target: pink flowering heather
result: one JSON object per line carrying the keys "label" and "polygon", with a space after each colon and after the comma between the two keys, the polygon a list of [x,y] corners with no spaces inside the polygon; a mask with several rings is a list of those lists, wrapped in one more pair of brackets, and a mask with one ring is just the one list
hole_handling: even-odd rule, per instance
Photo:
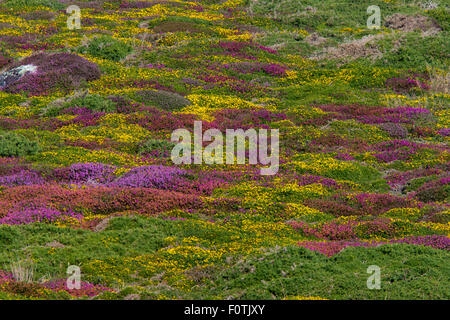
{"label": "pink flowering heather", "polygon": [[24,208],[23,209],[11,212],[4,216],[0,218],[0,224],[16,225],[36,223],[37,222],[51,223],[69,221],[69,219],[73,221],[81,221],[83,217],[81,214],[76,213],[72,211],[61,211],[53,209],[47,208]]}
{"label": "pink flowering heather", "polygon": [[316,251],[328,256],[332,256],[338,253],[347,247],[375,247],[388,244],[399,243],[428,246],[438,249],[446,250],[450,250],[450,238],[445,236],[433,235],[428,236],[405,237],[405,238],[387,241],[329,241],[325,242],[315,241],[303,241],[298,243],[299,246],[304,247],[311,250]]}
{"label": "pink flowering heather", "polygon": [[18,285],[22,285],[22,293],[29,294],[33,296],[38,294],[38,291],[45,291],[42,289],[48,290],[55,293],[60,292],[66,292],[73,297],[93,297],[98,295],[104,292],[114,292],[114,290],[110,288],[100,285],[93,284],[85,281],[80,281],[80,288],[69,289],[67,285],[67,279],[62,279],[52,280],[41,283],[22,283],[17,281],[12,273],[0,270],[0,288],[11,288],[13,291]]}
{"label": "pink flowering heather", "polygon": [[438,134],[442,135],[443,136],[450,136],[450,128],[442,128],[444,129],[440,129],[438,132]]}
{"label": "pink flowering heather", "polygon": [[8,86],[3,88],[6,92],[17,93],[24,92],[30,95],[43,95],[48,94],[58,88],[69,90],[80,87],[85,82],[95,80],[99,78],[101,73],[97,65],[82,58],[76,54],[62,53],[49,54],[45,53],[40,53],[21,60],[18,64],[12,66],[12,68],[28,65],[37,67],[36,72],[31,72],[26,74],[12,83],[8,84]]}
{"label": "pink flowering heather", "polygon": [[[324,1],[289,0],[0,0],[0,259],[0,299],[228,299],[295,299],[299,298],[350,299],[449,299],[448,277],[450,202],[450,133],[447,108],[448,27],[445,4],[430,6],[427,1],[385,1],[382,22],[388,38],[365,28],[366,4],[355,1],[336,2],[336,16]],[[223,151],[224,161],[200,162],[177,164],[171,154],[189,140],[196,144],[182,154],[193,160],[199,142],[205,151]],[[376,264],[383,269],[381,290],[367,290],[365,267]],[[79,265],[83,281],[79,290],[68,290],[64,277],[69,265]],[[8,269],[20,280],[21,267],[13,262],[27,262],[26,269],[32,268],[34,281],[15,281]],[[197,121],[202,121],[202,139],[191,139],[196,136]],[[265,176],[262,167],[277,169]],[[43,276],[53,280],[43,283],[35,280]],[[192,135],[176,139],[181,130]],[[327,258],[353,246],[339,257]],[[81,11],[80,26],[77,22],[77,6]],[[256,146],[252,143],[255,131],[258,137]]]}

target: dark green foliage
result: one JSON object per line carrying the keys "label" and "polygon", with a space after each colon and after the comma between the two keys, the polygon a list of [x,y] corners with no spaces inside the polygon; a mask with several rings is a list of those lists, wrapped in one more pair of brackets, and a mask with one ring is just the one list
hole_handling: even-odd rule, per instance
{"label": "dark green foliage", "polygon": [[115,39],[110,36],[100,36],[93,39],[88,43],[87,47],[81,50],[93,56],[104,59],[108,59],[114,61],[118,61],[124,58],[132,51],[132,47],[127,44]]}
{"label": "dark green foliage", "polygon": [[17,157],[36,154],[40,149],[38,143],[34,141],[31,141],[25,137],[21,135],[13,133],[7,133],[0,136],[0,156],[13,157]]}
{"label": "dark green foliage", "polygon": [[169,155],[172,149],[174,148],[175,144],[171,142],[164,140],[150,139],[139,146],[138,151],[139,154],[149,154],[158,156]]}
{"label": "dark green foliage", "polygon": [[[347,248],[336,256],[329,258],[303,248],[294,247],[280,248],[264,255],[249,258],[244,261],[224,270],[211,285],[212,289],[208,292],[212,297],[216,294],[225,297],[231,297],[239,299],[278,299],[290,296],[319,296],[324,298],[343,299],[411,299],[420,296],[428,297],[432,299],[448,299],[449,293],[450,268],[445,261],[450,257],[448,252],[427,247],[399,244],[388,246],[382,246],[374,248]],[[371,274],[367,274],[367,268],[371,265],[378,265],[381,270],[381,290],[371,290],[367,288],[367,280]]]}

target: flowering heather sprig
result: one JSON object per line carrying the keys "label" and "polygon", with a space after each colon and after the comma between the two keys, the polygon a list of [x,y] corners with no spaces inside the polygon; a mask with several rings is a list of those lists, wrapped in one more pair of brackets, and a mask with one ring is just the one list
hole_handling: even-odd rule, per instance
{"label": "flowering heather sprig", "polygon": [[257,58],[244,52],[245,49],[250,48],[256,48],[260,50],[265,51],[272,54],[277,54],[276,50],[263,46],[253,42],[224,41],[220,41],[217,45],[213,45],[213,47],[219,47],[223,49],[230,55],[234,57],[238,57],[244,59],[252,60],[256,60]]}
{"label": "flowering heather sprig", "polygon": [[[138,110],[144,114],[140,115],[131,115],[128,118],[128,122],[131,124],[136,124],[148,130],[153,131],[165,131],[169,132],[180,128],[193,129],[194,125],[194,121],[198,120],[197,115],[187,114],[175,114],[166,111],[160,110],[154,107],[145,107],[142,104]],[[208,124],[204,123],[203,128],[207,128]]]}
{"label": "flowering heather sprig", "polygon": [[206,89],[210,89],[215,86],[220,87],[228,86],[233,90],[242,93],[250,92],[255,90],[255,86],[243,80],[233,77],[226,76],[222,75],[217,75],[206,74],[198,76],[198,79],[205,81],[207,84],[203,86]]}
{"label": "flowering heather sprig", "polygon": [[44,130],[53,131],[64,126],[64,122],[57,119],[16,119],[8,118],[0,116],[0,128],[4,129],[9,130],[23,129],[32,128],[40,130]]}
{"label": "flowering heather sprig", "polygon": [[307,206],[318,210],[322,212],[330,214],[337,217],[342,216],[351,216],[364,215],[360,211],[346,204],[342,201],[336,201],[336,199],[308,199],[303,203]]}
{"label": "flowering heather sprig", "polygon": [[73,119],[65,122],[65,125],[69,125],[73,124],[76,125],[80,125],[84,127],[93,126],[97,126],[100,121],[100,120],[104,115],[106,113],[91,113],[93,114],[88,114],[80,115]]}
{"label": "flowering heather sprig", "polygon": [[429,235],[427,236],[412,236],[400,239],[395,240],[391,240],[391,243],[402,243],[418,245],[430,246],[437,249],[448,250],[450,250],[450,238],[446,236],[440,235]]}
{"label": "flowering heather sprig", "polygon": [[272,54],[278,54],[278,51],[274,49],[264,46],[257,44],[256,45],[257,47],[262,50]]}
{"label": "flowering heather sprig", "polygon": [[345,196],[338,195],[334,195],[329,199],[310,199],[305,201],[305,205],[336,216],[354,216],[379,215],[393,208],[405,208],[412,207],[421,208],[424,204],[412,199],[406,198],[388,194],[376,194],[362,193],[360,194],[353,194]]}
{"label": "flowering heather sprig", "polygon": [[410,118],[417,119],[421,118],[430,114],[430,110],[424,108],[406,107],[397,107],[395,108],[384,108],[383,113],[386,114],[390,114],[394,115],[399,114],[397,115],[402,115],[406,118]]}
{"label": "flowering heather sprig", "polygon": [[370,242],[354,241],[328,241],[324,242],[320,241],[303,241],[298,243],[299,246],[315,251],[317,251],[329,257],[334,255],[338,253],[342,250],[347,247],[373,247],[381,244],[374,241]]}
{"label": "flowering heather sprig", "polygon": [[155,69],[166,69],[166,67],[168,71],[172,70],[173,69],[168,68],[163,64],[156,64],[148,63],[143,66],[144,68]]}
{"label": "flowering heather sprig", "polygon": [[14,277],[12,273],[4,271],[5,270],[0,270],[0,283],[8,282],[13,281],[14,281]]}
{"label": "flowering heather sprig", "polygon": [[158,3],[156,3],[151,1],[119,1],[121,2],[119,6],[120,9],[142,9],[154,7],[153,6]]}
{"label": "flowering heather sprig", "polygon": [[222,171],[218,170],[204,171],[198,171],[190,170],[186,173],[192,178],[180,180],[177,186],[174,186],[174,191],[177,191],[192,194],[196,194],[206,196],[210,196],[216,188],[225,188],[234,182],[245,179],[253,181],[263,180],[265,176],[261,176],[257,170],[260,170],[256,167],[248,167],[241,171]]}
{"label": "flowering heather sprig", "polygon": [[325,242],[313,241],[303,241],[298,243],[299,246],[316,251],[328,256],[332,256],[338,253],[346,247],[375,247],[383,245],[398,243],[429,246],[436,249],[450,250],[450,238],[440,235],[431,235],[427,236],[413,236],[400,239],[395,239],[388,241],[329,241]]}
{"label": "flowering heather sprig", "polygon": [[296,179],[297,183],[301,186],[312,184],[319,183],[327,187],[339,189],[343,187],[339,184],[333,179],[314,175],[304,175],[300,176],[296,175],[295,179]]}
{"label": "flowering heather sprig", "polygon": [[90,297],[96,296],[104,292],[114,292],[114,290],[105,286],[92,284],[88,282],[84,281],[80,281],[80,289],[69,289],[67,286],[67,279],[59,279],[57,280],[49,281],[42,284],[43,287],[51,290],[56,292],[61,291],[65,291],[72,296],[77,297],[89,296]]}
{"label": "flowering heather sprig", "polygon": [[79,87],[85,81],[92,81],[100,78],[101,72],[97,65],[75,54],[63,53],[48,54],[44,53],[40,53],[21,60],[17,65],[11,67],[19,67],[25,65],[37,66],[37,72],[29,73],[5,88],[6,92],[15,93],[25,92],[29,95],[46,95],[51,91],[60,88],[64,90],[70,90]]}
{"label": "flowering heather sprig", "polygon": [[194,10],[198,12],[204,12],[205,10],[205,9],[202,5],[198,4],[194,4],[196,5],[191,5],[187,8]]}
{"label": "flowering heather sprig", "polygon": [[406,140],[399,140],[394,140],[386,141],[372,146],[372,150],[380,152],[373,155],[380,161],[385,162],[390,162],[396,160],[409,160],[415,154],[426,148],[435,152],[441,152],[449,148],[445,146],[421,143],[416,143]]}
{"label": "flowering heather sprig", "polygon": [[229,52],[236,52],[234,53],[240,52],[244,49],[252,46],[252,43],[250,42],[246,42],[224,41],[220,41],[217,46]]}
{"label": "flowering heather sprig", "polygon": [[444,129],[440,129],[437,133],[443,136],[450,136],[450,128],[442,128]]}
{"label": "flowering heather sprig", "polygon": [[249,62],[239,62],[241,63],[224,64],[222,67],[226,69],[230,69],[239,73],[244,74],[260,72],[264,72],[270,75],[274,76],[278,76],[285,75],[287,68],[279,64],[273,63]]}
{"label": "flowering heather sprig", "polygon": [[392,239],[396,237],[405,235],[405,231],[410,231],[410,229],[406,230],[405,228],[416,228],[411,225],[407,226],[390,219],[389,218],[382,217],[367,221],[347,220],[342,222],[334,221],[311,225],[305,222],[299,221],[289,221],[285,223],[297,231],[302,233],[304,236],[327,240],[347,240],[370,239],[374,237],[380,237],[384,239]]}
{"label": "flowering heather sprig", "polygon": [[77,221],[79,222],[84,218],[81,214],[71,211],[67,211],[63,212],[58,210],[47,208],[23,208],[22,210],[16,211],[9,213],[5,216],[0,218],[0,224],[16,225],[29,224],[37,222],[49,223],[62,222],[66,221],[71,222]]}
{"label": "flowering heather sprig", "polygon": [[7,157],[0,157],[0,176],[6,176],[16,174],[24,170],[28,170],[28,166],[23,161],[21,158]]}
{"label": "flowering heather sprig", "polygon": [[162,217],[163,220],[173,221],[177,221],[177,220],[181,221],[185,221],[186,219],[187,218],[177,217]]}
{"label": "flowering heather sprig", "polygon": [[44,183],[45,181],[38,173],[28,170],[22,170],[20,172],[5,176],[0,176],[0,185],[10,186],[19,185],[40,185]]}
{"label": "flowering heather sprig", "polygon": [[262,66],[262,70],[266,73],[273,76],[281,76],[286,74],[286,69],[285,67],[278,64],[272,63],[270,63]]}
{"label": "flowering heather sprig", "polygon": [[12,58],[5,56],[1,54],[0,55],[0,68],[2,68],[6,65],[12,62]]}
{"label": "flowering heather sprig", "polygon": [[430,181],[426,183],[418,189],[414,196],[421,201],[425,202],[446,201],[450,198],[450,176],[446,176],[439,179]]}
{"label": "flowering heather sprig", "polygon": [[86,107],[75,106],[71,106],[71,107],[66,108],[60,112],[63,114],[78,115],[76,116],[87,115],[92,114],[93,112],[92,110]]}
{"label": "flowering heather sprig", "polygon": [[275,121],[286,120],[286,115],[282,113],[277,113],[263,109],[259,110],[237,109],[223,109],[214,113],[214,120],[209,124],[211,128],[216,128],[220,130],[233,129],[240,129],[261,128],[270,129],[270,123]]}
{"label": "flowering heather sprig", "polygon": [[391,123],[387,122],[389,123],[381,123],[380,128],[387,132],[391,137],[396,138],[406,138],[408,134],[408,129],[404,126],[402,124],[396,123]]}
{"label": "flowering heather sprig", "polygon": [[355,226],[359,223],[355,221],[349,221],[345,223],[341,224],[334,222],[324,224],[319,227],[311,226],[304,222],[291,221],[287,223],[289,225],[297,231],[301,231],[305,236],[310,236],[315,237],[320,239],[337,240],[343,240],[356,239],[357,237],[355,230]]}
{"label": "flowering heather sprig", "polygon": [[154,188],[167,190],[172,189],[177,182],[180,177],[186,174],[185,170],[174,167],[158,166],[147,166],[143,167],[138,167],[131,170],[121,177],[115,181],[112,185],[120,187],[129,187],[150,188]]}

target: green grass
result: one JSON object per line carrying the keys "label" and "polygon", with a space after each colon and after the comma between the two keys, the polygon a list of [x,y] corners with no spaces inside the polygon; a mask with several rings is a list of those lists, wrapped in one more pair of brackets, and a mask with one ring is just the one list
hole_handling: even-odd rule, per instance
{"label": "green grass", "polygon": [[[450,267],[445,261],[450,257],[448,252],[426,247],[396,244],[391,246],[383,246],[375,248],[347,248],[340,253],[330,258],[303,248],[294,247],[280,248],[274,252],[248,258],[241,262],[227,268],[201,293],[208,296],[232,297],[236,299],[278,299],[290,296],[319,296],[324,298],[345,299],[448,299],[450,295]],[[378,265],[381,270],[381,290],[369,290],[366,284],[369,276],[366,269],[371,265]]]}

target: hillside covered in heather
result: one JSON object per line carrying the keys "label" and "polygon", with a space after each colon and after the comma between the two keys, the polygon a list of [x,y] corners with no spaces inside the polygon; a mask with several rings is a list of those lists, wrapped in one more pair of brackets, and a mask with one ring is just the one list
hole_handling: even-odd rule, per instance
{"label": "hillside covered in heather", "polygon": [[[138,1],[0,0],[0,299],[450,299],[450,188],[449,1],[332,0],[156,0]],[[177,144],[170,138],[178,128],[192,131],[200,120],[203,132],[212,129],[224,133],[229,129],[279,130],[279,164],[275,175],[261,175],[262,164],[173,164],[172,153]],[[82,272],[79,288],[70,288],[68,279],[77,268]],[[371,5],[380,9],[380,27],[373,26]],[[379,270],[380,286],[371,288],[371,270]]]}

